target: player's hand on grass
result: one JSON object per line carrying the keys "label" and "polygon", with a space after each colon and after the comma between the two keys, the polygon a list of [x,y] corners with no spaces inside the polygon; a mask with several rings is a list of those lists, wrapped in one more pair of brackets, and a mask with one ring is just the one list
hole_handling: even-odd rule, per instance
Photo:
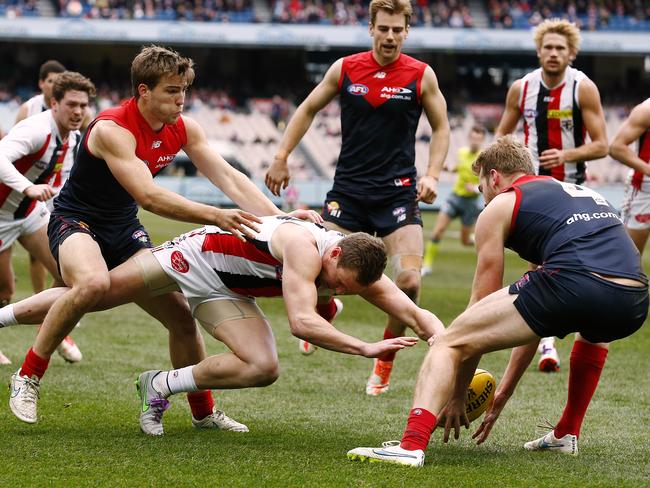
{"label": "player's hand on grass", "polygon": [[279,196],[282,189],[286,189],[289,183],[290,177],[287,160],[276,156],[269,168],[265,176],[265,183],[267,187],[274,195]]}
{"label": "player's hand on grass", "polygon": [[218,209],[219,211],[215,224],[223,230],[230,232],[243,241],[247,237],[251,239],[255,237],[253,233],[258,231],[259,229],[256,223],[261,223],[261,219],[258,217],[252,214],[239,209]]}
{"label": "player's hand on grass", "polygon": [[425,175],[418,180],[417,187],[417,200],[429,204],[433,202],[437,196],[438,192],[438,183],[437,179],[431,176]]}
{"label": "player's hand on grass", "polygon": [[454,431],[454,439],[458,440],[460,436],[461,425],[468,429],[470,424],[469,420],[466,414],[465,398],[451,398],[441,413],[437,426],[440,427],[444,426],[443,442],[447,444],[452,428]]}
{"label": "player's hand on grass", "polygon": [[476,439],[477,444],[483,443],[488,437],[501,412],[505,406],[508,400],[508,396],[497,393],[493,401],[486,412],[483,420],[476,431],[472,436],[472,439]]}
{"label": "player's hand on grass", "polygon": [[405,337],[400,337],[383,340],[379,342],[367,344],[362,353],[363,356],[370,358],[375,358],[380,357],[386,354],[396,352],[407,347],[412,347],[417,343],[419,339],[415,337],[411,337],[403,336]]}
{"label": "player's hand on grass", "polygon": [[293,217],[318,224],[322,224],[324,220],[321,215],[317,212],[313,210],[305,209],[298,209],[288,213],[289,216]]}
{"label": "player's hand on grass", "polygon": [[55,196],[56,194],[55,190],[47,184],[36,184],[30,186],[23,190],[23,194],[29,198],[40,201],[46,201]]}

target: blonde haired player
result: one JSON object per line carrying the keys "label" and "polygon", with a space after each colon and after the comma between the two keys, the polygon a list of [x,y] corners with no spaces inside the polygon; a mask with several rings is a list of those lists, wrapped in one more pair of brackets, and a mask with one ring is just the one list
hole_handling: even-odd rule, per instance
{"label": "blonde haired player", "polygon": [[[533,35],[540,67],[512,84],[507,94],[505,110],[495,135],[497,137],[514,132],[520,119],[523,118],[524,142],[531,152],[536,170],[540,175],[549,175],[560,181],[582,184],[586,181],[586,161],[602,158],[607,154],[606,124],[597,87],[585,74],[571,66],[579,52],[581,40],[579,28],[573,23],[559,19],[548,19],[535,28]],[[558,371],[561,364],[552,337],[542,339],[540,346],[539,370],[548,372]]]}

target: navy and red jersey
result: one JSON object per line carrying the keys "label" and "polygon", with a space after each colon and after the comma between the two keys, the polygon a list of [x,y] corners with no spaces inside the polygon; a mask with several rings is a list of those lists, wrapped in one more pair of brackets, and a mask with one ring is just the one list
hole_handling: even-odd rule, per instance
{"label": "navy and red jersey", "polygon": [[550,269],[566,269],[599,273],[604,275],[629,278],[647,283],[647,279],[642,269],[638,250],[628,235],[617,213],[601,195],[590,189],[575,184],[560,182],[550,177],[536,176],[522,176],[504,191],[514,191],[517,196],[506,246],[519,254],[522,258]]}
{"label": "navy and red jersey", "polygon": [[395,187],[415,185],[416,172],[415,164],[415,136],[422,109],[421,102],[421,82],[427,65],[409,56],[402,54],[392,63],[381,67],[374,58],[372,51],[344,57],[339,84],[341,112],[342,146],[334,178],[334,189],[364,194],[392,193]]}
{"label": "navy and red jersey", "polygon": [[65,215],[70,214],[91,222],[125,222],[135,219],[137,214],[137,204],[133,198],[114,177],[105,161],[94,156],[87,147],[89,135],[96,123],[101,120],[111,120],[132,133],[136,140],[136,156],[148,167],[153,177],[171,163],[178,152],[187,142],[185,127],[182,117],[173,125],[166,124],[160,131],[154,131],[139,111],[136,98],[131,98],[119,107],[103,111],[91,124],[86,133],[68,180],[55,201],[54,214]]}

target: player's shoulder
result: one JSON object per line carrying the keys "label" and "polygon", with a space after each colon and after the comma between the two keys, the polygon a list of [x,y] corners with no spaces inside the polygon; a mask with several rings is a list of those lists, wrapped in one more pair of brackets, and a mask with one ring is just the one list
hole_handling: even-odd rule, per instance
{"label": "player's shoulder", "polygon": [[402,65],[420,70],[423,70],[430,66],[426,63],[404,53],[401,53],[399,60]]}
{"label": "player's shoulder", "polygon": [[13,133],[29,134],[34,137],[38,137],[42,135],[44,137],[51,133],[55,123],[52,114],[51,109],[28,117],[22,120],[15,125],[9,133],[15,132]]}

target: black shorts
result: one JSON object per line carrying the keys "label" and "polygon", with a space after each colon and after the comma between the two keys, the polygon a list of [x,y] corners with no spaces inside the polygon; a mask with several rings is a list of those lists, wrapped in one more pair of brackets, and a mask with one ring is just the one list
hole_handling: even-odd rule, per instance
{"label": "black shorts", "polygon": [[590,342],[609,342],[629,336],[642,326],[647,316],[649,303],[648,287],[634,287],[614,283],[584,271],[579,271],[539,268],[526,274],[509,288],[509,293],[519,295],[513,303],[531,329],[540,337],[556,336],[561,338],[572,332],[578,332]]}
{"label": "black shorts", "polygon": [[416,186],[397,188],[390,196],[351,195],[332,188],[327,195],[322,214],[324,219],[352,232],[363,232],[380,237],[385,237],[399,228],[407,225],[416,224],[422,226],[422,221],[417,199]]}
{"label": "black shorts", "polygon": [[152,247],[149,235],[140,222],[136,219],[120,225],[111,224],[105,225],[89,224],[73,216],[64,216],[53,214],[50,219],[48,227],[48,234],[50,249],[59,267],[59,246],[71,235],[77,233],[84,233],[89,235],[98,243],[103,257],[109,269],[113,269],[124,262],[141,249]]}

